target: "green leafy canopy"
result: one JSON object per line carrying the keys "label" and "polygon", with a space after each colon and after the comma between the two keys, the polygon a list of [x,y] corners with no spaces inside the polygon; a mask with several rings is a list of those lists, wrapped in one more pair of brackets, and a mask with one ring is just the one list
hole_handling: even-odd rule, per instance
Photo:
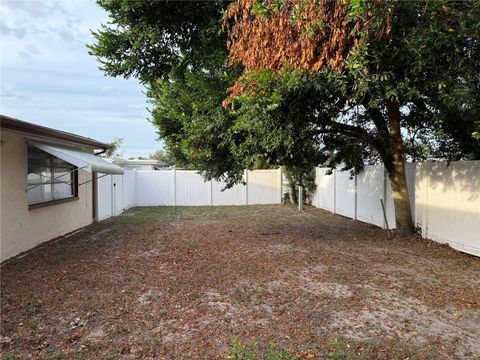
{"label": "green leafy canopy", "polygon": [[[413,1],[391,2],[392,28],[390,38],[367,43],[351,51],[344,71],[338,72],[325,69],[314,74],[303,71],[287,71],[281,75],[264,70],[251,74],[255,84],[255,92],[235,98],[236,110],[225,109],[220,105],[226,96],[226,89],[234,83],[242,71],[240,66],[230,67],[227,63],[226,37],[221,28],[222,12],[230,3],[212,1],[176,2],[114,0],[97,2],[108,12],[110,22],[94,32],[95,43],[89,46],[90,53],[99,59],[102,71],[111,76],[136,77],[147,86],[147,94],[151,102],[151,119],[177,163],[202,171],[207,178],[220,178],[232,184],[240,180],[244,169],[252,167],[262,159],[274,164],[306,168],[325,163],[334,166],[341,163],[357,172],[366,163],[385,161],[391,150],[387,117],[387,102],[396,102],[400,108],[403,145],[406,156],[413,161],[430,158],[480,158],[479,130],[480,126],[479,91],[480,48],[479,44],[480,16],[479,3],[474,1]],[[351,13],[360,14],[369,3],[361,1],[351,1]]]}

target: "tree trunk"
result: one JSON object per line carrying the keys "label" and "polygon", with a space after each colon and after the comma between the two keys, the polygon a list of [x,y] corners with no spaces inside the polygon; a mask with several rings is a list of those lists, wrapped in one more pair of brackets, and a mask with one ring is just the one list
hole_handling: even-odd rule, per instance
{"label": "tree trunk", "polygon": [[401,237],[413,235],[414,231],[411,215],[411,209],[407,184],[405,166],[405,157],[401,132],[401,128],[400,124],[401,116],[399,106],[397,102],[389,101],[387,103],[389,128],[391,145],[390,152],[384,160],[387,173],[391,183],[396,221],[396,234]]}

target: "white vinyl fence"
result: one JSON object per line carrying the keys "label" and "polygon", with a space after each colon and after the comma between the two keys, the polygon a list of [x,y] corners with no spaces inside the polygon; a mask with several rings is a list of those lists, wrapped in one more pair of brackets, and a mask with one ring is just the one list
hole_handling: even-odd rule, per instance
{"label": "white vinyl fence", "polygon": [[[221,192],[225,184],[215,181],[206,181],[195,171],[170,169],[172,170],[153,170],[125,171],[124,175],[109,175],[98,180],[98,193],[97,216],[99,221],[114,216],[133,206],[174,206],[279,204],[282,200],[282,193],[289,191],[282,183],[282,170],[268,170],[246,171],[244,177],[246,185],[236,185],[232,188]],[[412,208],[412,221],[420,228],[423,237],[448,244],[457,249],[480,257],[480,160],[468,162],[452,162],[448,165],[442,162],[430,162],[415,164],[406,164],[407,180]],[[380,200],[384,201],[389,229],[395,228],[395,214],[390,183],[381,165],[366,166],[360,174],[351,177],[350,173],[335,170],[329,176],[327,168],[316,168],[317,191],[312,195],[312,205],[360,221],[386,227]]]}
{"label": "white vinyl fence", "polygon": [[475,255],[480,257],[480,161],[471,161],[467,162],[451,162],[449,166],[443,162],[429,162],[418,164],[416,171],[416,221],[422,229],[422,236],[443,243],[447,243],[458,250]]}
{"label": "white vinyl fence", "polygon": [[[422,236],[443,243],[448,243],[454,248],[480,257],[480,161],[470,161],[468,162],[452,162],[448,165],[443,162],[428,162],[416,164],[407,164],[406,171],[413,221],[421,230]],[[329,176],[327,168],[316,168],[317,191],[312,195],[312,205],[360,221],[386,227],[380,200],[384,201],[388,225],[390,229],[395,228],[395,214],[390,183],[381,165],[366,166],[360,174],[351,177],[350,173],[334,170]]]}
{"label": "white vinyl fence", "polygon": [[171,169],[167,170],[126,170],[124,175],[109,175],[98,179],[98,192],[97,215],[99,221],[119,214],[123,211],[134,206],[193,206],[216,205],[242,205],[265,204],[280,204],[282,199],[282,170],[266,170],[246,171],[244,177],[246,185],[238,184],[229,189],[222,191],[226,184],[215,181],[204,181],[203,177],[195,171],[189,170],[182,170]]}
{"label": "white vinyl fence", "polygon": [[[329,169],[325,168],[316,168],[316,179],[317,189],[312,197],[312,205],[350,218],[377,225],[385,228],[386,226],[381,204],[382,199],[384,203],[386,215],[389,228],[394,230],[395,226],[395,212],[393,202],[391,187],[382,165],[374,165],[370,166],[366,166],[360,174],[352,176],[349,171],[343,171],[333,170],[329,175]],[[412,220],[415,220],[415,164],[407,164],[406,170],[407,180],[412,208]]]}

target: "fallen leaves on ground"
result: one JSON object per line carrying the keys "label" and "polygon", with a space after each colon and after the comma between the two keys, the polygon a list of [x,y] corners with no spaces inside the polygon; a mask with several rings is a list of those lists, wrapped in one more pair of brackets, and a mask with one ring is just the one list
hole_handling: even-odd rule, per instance
{"label": "fallen leaves on ground", "polygon": [[320,210],[309,208],[301,214],[288,206],[251,206],[247,207],[173,207],[135,208],[118,217],[88,227],[73,235],[36,248],[29,254],[2,264],[1,290],[2,320],[1,354],[23,358],[225,358],[232,354],[232,341],[237,338],[259,358],[268,353],[270,344],[300,359],[358,356],[381,359],[432,358],[456,358],[480,356],[480,303],[480,260],[427,240],[419,239],[388,239],[381,229]]}

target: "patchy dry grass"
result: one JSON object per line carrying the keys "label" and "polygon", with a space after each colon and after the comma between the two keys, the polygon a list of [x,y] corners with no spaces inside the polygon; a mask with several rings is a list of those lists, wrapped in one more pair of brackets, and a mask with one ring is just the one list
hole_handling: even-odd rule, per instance
{"label": "patchy dry grass", "polygon": [[235,354],[238,358],[301,359],[321,358],[342,359],[421,359],[480,358],[480,260],[428,241],[417,239],[388,240],[380,229],[315,209],[308,209],[302,214],[287,206],[251,206],[247,207],[167,207],[135,208],[118,217],[88,227],[59,241],[39,247],[25,257],[14,259],[2,265],[1,290],[1,353],[4,358],[165,358],[223,358]]}

